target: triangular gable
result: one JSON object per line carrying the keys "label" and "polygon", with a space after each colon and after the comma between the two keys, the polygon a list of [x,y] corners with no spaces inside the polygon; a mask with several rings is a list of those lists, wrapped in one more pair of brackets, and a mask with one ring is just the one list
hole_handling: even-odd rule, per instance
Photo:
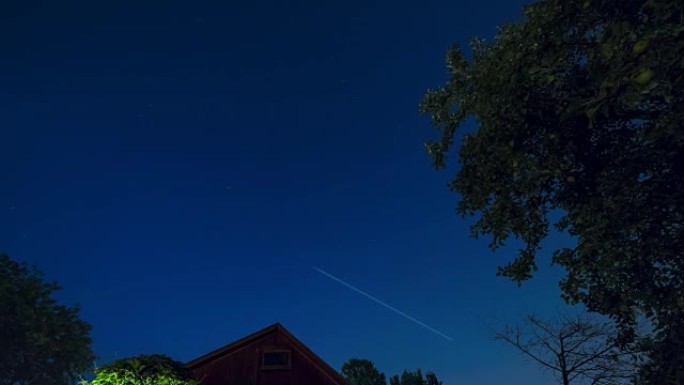
{"label": "triangular gable", "polygon": [[348,385],[343,377],[333,368],[325,362],[287,330],[280,324],[280,323],[276,323],[254,333],[197,358],[188,362],[185,366],[192,371],[202,367],[253,344],[258,341],[276,333],[285,338],[291,346],[295,349],[315,367],[329,378],[333,383],[341,385]]}

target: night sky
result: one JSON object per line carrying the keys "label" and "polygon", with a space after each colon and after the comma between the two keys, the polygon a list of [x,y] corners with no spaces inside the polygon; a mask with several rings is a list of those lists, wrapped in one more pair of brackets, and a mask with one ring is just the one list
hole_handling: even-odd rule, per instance
{"label": "night sky", "polygon": [[[91,324],[98,364],[140,353],[163,353],[185,362],[278,321],[338,370],[351,356],[371,359],[388,375],[419,367],[436,373],[447,385],[546,384],[549,377],[511,348],[492,340],[489,325],[500,319],[514,320],[528,310],[550,315],[562,306],[557,285],[558,269],[549,267],[549,248],[542,252],[539,277],[520,287],[495,275],[496,266],[511,258],[515,245],[494,253],[487,249],[488,239],[470,240],[467,220],[453,212],[458,197],[445,187],[455,170],[434,171],[421,144],[437,134],[416,108],[425,91],[446,81],[444,57],[449,44],[465,44],[475,35],[491,39],[497,25],[518,19],[523,1],[342,1],[80,2],[1,2],[0,22],[0,251],[39,267],[64,287],[57,297],[66,304],[80,304],[82,318]],[[453,338],[447,340],[316,271],[314,265]],[[545,246],[556,246],[565,240],[555,236]]]}

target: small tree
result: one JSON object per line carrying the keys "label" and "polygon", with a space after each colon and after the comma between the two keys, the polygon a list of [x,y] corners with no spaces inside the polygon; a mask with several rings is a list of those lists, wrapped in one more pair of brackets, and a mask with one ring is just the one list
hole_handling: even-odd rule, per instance
{"label": "small tree", "polygon": [[442,385],[442,381],[439,381],[436,375],[429,371],[426,374],[424,379],[421,369],[418,369],[414,372],[404,370],[400,376],[396,375],[390,378],[390,385]]}
{"label": "small tree", "polygon": [[[349,381],[350,385],[387,385],[385,374],[381,372],[375,367],[373,362],[365,359],[358,359],[354,358],[347,361],[342,368],[342,375]],[[425,374],[424,378],[421,368],[414,371],[410,371],[404,370],[401,375],[395,375],[390,378],[390,385],[442,385],[435,374],[429,371]]]}
{"label": "small tree", "polygon": [[620,385],[630,383],[635,373],[635,366],[630,354],[617,348],[614,343],[615,330],[610,323],[601,323],[587,316],[578,314],[573,316],[563,315],[556,321],[543,320],[534,315],[528,315],[522,324],[509,325],[495,335],[495,339],[508,343],[545,369],[553,371],[563,385],[579,384],[594,385]]}
{"label": "small tree", "polygon": [[79,375],[90,368],[94,359],[89,333],[92,326],[78,318],[79,308],[58,305],[52,294],[60,288],[57,284],[45,282],[41,271],[15,261],[5,254],[0,254],[0,385],[27,385],[31,384],[52,385],[64,385],[71,384],[78,379]]}
{"label": "small tree", "polygon": [[199,383],[192,378],[192,373],[185,368],[183,364],[164,355],[155,354],[153,355],[142,355],[116,360],[111,364],[95,370],[95,378],[91,381],[82,380],[80,385],[198,385]]}
{"label": "small tree", "polygon": [[343,364],[342,371],[343,376],[348,380],[351,385],[386,385],[386,378],[384,374],[377,369],[371,360],[352,358]]}

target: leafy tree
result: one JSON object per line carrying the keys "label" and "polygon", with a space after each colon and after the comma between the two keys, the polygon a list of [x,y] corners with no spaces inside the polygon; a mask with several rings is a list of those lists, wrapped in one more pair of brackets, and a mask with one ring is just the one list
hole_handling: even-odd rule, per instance
{"label": "leafy tree", "polygon": [[90,368],[94,359],[89,333],[91,326],[78,318],[79,308],[59,305],[51,295],[60,288],[56,283],[45,282],[41,271],[35,268],[30,268],[13,260],[7,254],[0,254],[0,374],[0,385],[26,385],[30,384],[53,385],[62,385],[71,384],[78,379],[79,375]]}
{"label": "leafy tree", "polygon": [[[379,371],[375,366],[373,362],[365,359],[361,359],[353,358],[344,363],[342,367],[342,375],[349,381],[351,385],[387,385],[385,374]],[[438,380],[436,375],[431,372],[427,372],[423,378],[422,370],[418,368],[415,372],[404,370],[401,375],[395,375],[390,378],[390,385],[442,385],[442,382]]]}
{"label": "leafy tree", "polygon": [[377,369],[371,360],[352,358],[343,364],[342,369],[342,375],[348,380],[351,385],[387,385],[385,375]]}
{"label": "leafy tree", "polygon": [[429,372],[429,370],[426,374],[426,385],[441,385],[443,384],[442,381],[439,381],[436,375],[432,372]]}
{"label": "leafy tree", "polygon": [[576,243],[554,250],[552,263],[562,266],[567,273],[560,283],[565,301],[584,304],[588,309],[611,317],[619,327],[621,345],[636,341],[635,322],[642,315],[650,320],[654,333],[646,339],[651,355],[651,376],[675,376],[684,371],[681,353],[684,349],[684,234],[684,60],[684,2],[671,0],[544,0],[525,7],[525,19],[499,29],[493,42],[472,41],[472,59],[467,59],[459,47],[449,49],[446,60],[450,78],[444,86],[427,92],[420,109],[431,116],[440,133],[439,139],[425,144],[436,168],[445,168],[450,150],[458,143],[457,130],[467,121],[475,121],[478,129],[465,134],[458,150],[459,170],[449,187],[461,195],[456,210],[462,215],[481,214],[472,228],[473,236],[490,235],[492,250],[501,246],[512,236],[523,241],[524,246],[511,262],[499,268],[498,273],[520,283],[532,277],[541,242],[554,228],[574,236]]}
{"label": "leafy tree", "polygon": [[544,320],[534,315],[528,315],[521,324],[508,325],[495,334],[495,338],[513,346],[544,369],[552,371],[562,385],[580,384],[589,385],[625,385],[631,383],[635,375],[635,361],[631,354],[620,349],[614,343],[615,331],[611,323],[601,322],[586,314],[564,315],[555,320]]}
{"label": "leafy tree", "polygon": [[675,327],[669,328],[668,333],[664,338],[656,339],[649,339],[644,342],[643,348],[651,353],[642,367],[638,380],[638,384],[655,384],[678,385],[684,384],[684,355],[681,348],[684,344],[684,327],[680,323],[679,327]]}
{"label": "leafy tree", "polygon": [[401,375],[395,375],[390,378],[390,385],[442,385],[442,381],[439,381],[437,377],[434,373],[428,371],[424,379],[421,369],[418,369],[414,372],[404,370]]}
{"label": "leafy tree", "polygon": [[116,360],[111,364],[95,370],[95,378],[91,381],[82,380],[80,385],[198,385],[197,381],[193,379],[191,372],[185,368],[183,364],[164,355],[155,354],[153,355],[142,355]]}

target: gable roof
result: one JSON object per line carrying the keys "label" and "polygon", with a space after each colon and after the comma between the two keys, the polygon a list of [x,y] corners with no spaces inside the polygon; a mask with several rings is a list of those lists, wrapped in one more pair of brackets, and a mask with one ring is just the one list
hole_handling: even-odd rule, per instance
{"label": "gable roof", "polygon": [[335,383],[342,385],[346,385],[347,383],[340,373],[330,366],[325,362],[287,330],[279,323],[276,323],[254,333],[215,350],[188,362],[185,364],[186,368],[193,370],[215,360],[237,351],[265,337],[276,333],[284,336],[287,341],[313,365],[328,377]]}

